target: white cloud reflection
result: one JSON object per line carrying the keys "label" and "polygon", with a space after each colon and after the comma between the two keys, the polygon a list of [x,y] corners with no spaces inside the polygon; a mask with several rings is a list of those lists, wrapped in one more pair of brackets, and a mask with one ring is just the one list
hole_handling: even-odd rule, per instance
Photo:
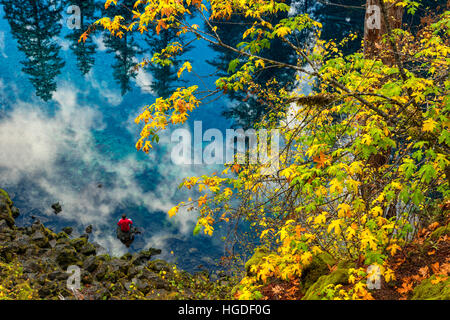
{"label": "white cloud reflection", "polygon": [[[141,160],[136,152],[116,160],[99,150],[94,132],[105,130],[106,125],[99,107],[94,105],[83,105],[77,98],[80,92],[71,84],[62,83],[52,97],[56,103],[56,109],[53,115],[45,110],[46,105],[36,101],[32,103],[17,100],[0,120],[0,187],[17,185],[32,181],[33,187],[25,196],[30,207],[37,208],[50,218],[56,219],[49,206],[57,200],[63,204],[63,213],[56,218],[64,220],[66,225],[94,226],[93,239],[109,250],[113,255],[120,255],[126,252],[126,248],[116,239],[114,233],[115,225],[111,226],[118,209],[125,208],[128,203],[144,206],[155,215],[154,219],[159,221],[166,218],[165,213],[177,203],[177,187],[184,176],[197,175],[190,166],[177,166],[171,162],[169,151],[154,152],[149,159]],[[182,212],[171,220],[175,227],[174,235],[162,229],[145,235],[146,247],[156,246],[164,249],[166,239],[173,236],[180,237],[191,234],[195,219],[195,213]],[[158,176],[157,185],[153,190],[144,190],[137,176],[150,170],[156,171]],[[98,188],[98,182],[102,180],[105,174],[113,176],[112,182],[102,188]],[[94,83],[93,88],[102,93],[102,86]]]}

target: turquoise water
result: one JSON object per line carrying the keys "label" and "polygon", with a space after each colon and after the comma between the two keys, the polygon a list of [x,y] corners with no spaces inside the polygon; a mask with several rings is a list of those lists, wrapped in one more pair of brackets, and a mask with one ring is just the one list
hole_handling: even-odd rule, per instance
{"label": "turquoise water", "polygon": [[[33,52],[34,58],[29,58],[24,52],[33,48],[33,43],[23,49],[11,31],[11,21],[5,18],[5,8],[0,6],[0,151],[0,186],[10,193],[21,214],[17,221],[19,225],[29,224],[34,216],[56,231],[66,226],[73,226],[75,235],[81,234],[86,226],[93,225],[94,230],[91,239],[102,245],[110,254],[119,255],[149,247],[157,247],[163,250],[162,258],[177,262],[183,268],[194,272],[200,264],[210,269],[223,252],[220,230],[214,237],[192,235],[195,219],[195,213],[182,213],[170,220],[166,213],[172,206],[192,195],[177,189],[183,177],[210,173],[218,169],[213,166],[175,165],[170,158],[170,131],[161,136],[161,141],[149,155],[137,152],[134,146],[140,129],[133,121],[143,106],[153,103],[156,97],[149,88],[152,78],[152,73],[141,71],[135,79],[130,79],[130,90],[122,95],[121,86],[115,81],[112,66],[116,61],[113,52],[108,52],[100,33],[96,33],[93,39],[97,46],[92,67],[85,76],[81,72],[67,36],[72,32],[63,22],[60,30],[48,36],[42,48],[52,48],[50,54],[59,57],[64,64],[54,78],[55,90],[50,90],[51,98],[45,101],[36,94],[41,85],[45,92],[48,79],[44,78],[34,84],[30,81],[30,74],[22,70],[27,59],[35,68],[39,62],[40,52]],[[232,124],[220,115],[228,103],[220,99],[196,110],[185,127],[192,131],[194,120],[203,122],[203,130],[217,128],[223,131]],[[115,238],[115,224],[122,213],[126,213],[142,231],[129,250]],[[195,46],[189,53],[195,72],[200,75],[212,74],[215,70],[204,61],[214,57],[214,52],[203,44]],[[214,88],[213,78],[205,76],[200,82],[194,74],[185,73],[183,85],[199,84],[201,90]],[[149,56],[152,50],[138,36],[135,42],[145,48],[134,57],[136,61]],[[50,207],[57,200],[62,204],[63,211],[56,216]],[[30,27],[21,33],[32,42],[34,29]],[[23,8],[34,2],[21,0],[15,3]],[[44,67],[39,71],[52,77],[52,68]],[[63,14],[68,4],[63,3]],[[30,21],[24,16],[23,23]],[[44,23],[36,28],[45,28]]]}

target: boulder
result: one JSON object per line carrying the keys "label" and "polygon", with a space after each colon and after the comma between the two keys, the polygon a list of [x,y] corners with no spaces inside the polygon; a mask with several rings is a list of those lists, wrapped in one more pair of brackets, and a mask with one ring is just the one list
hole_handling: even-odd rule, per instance
{"label": "boulder", "polygon": [[62,229],[62,233],[63,232],[67,235],[71,235],[73,231],[73,228],[71,227],[65,227]]}
{"label": "boulder", "polygon": [[320,253],[320,254],[313,256],[311,263],[302,270],[301,280],[304,288],[308,288],[314,283],[322,276],[328,274],[330,270],[330,268],[336,264],[336,260],[332,256],[327,253]]}
{"label": "boulder", "polygon": [[79,237],[81,238],[78,238],[71,240],[71,244],[79,253],[83,247],[86,246],[87,242],[87,239],[83,237]]}
{"label": "boulder", "polygon": [[81,262],[76,250],[72,247],[65,245],[61,245],[59,244],[55,246],[54,251],[56,255],[56,261],[61,268],[65,270],[66,269],[71,265],[79,265],[80,263]]}
{"label": "boulder", "polygon": [[8,232],[8,234],[11,230],[11,229],[8,224],[5,220],[0,220],[0,233],[3,233]]}
{"label": "boulder", "polygon": [[42,231],[36,231],[36,232],[32,234],[31,239],[32,242],[38,246],[42,248],[49,247],[49,241],[48,239]]}
{"label": "boulder", "polygon": [[134,265],[145,265],[151,258],[153,256],[161,253],[161,250],[159,249],[150,248],[147,250],[145,250],[138,253],[133,254],[133,255],[130,262]]}
{"label": "boulder", "polygon": [[439,227],[431,233],[430,238],[435,241],[439,239],[440,237],[445,236],[445,235],[450,236],[450,224],[447,224],[447,225]]}
{"label": "boulder", "polygon": [[434,284],[430,281],[436,280],[436,275],[433,275],[429,278],[424,280],[418,285],[414,289],[413,294],[411,298],[413,300],[450,300],[450,279]]}
{"label": "boulder", "polygon": [[88,234],[92,233],[93,227],[94,226],[90,225],[86,227],[85,232]]}
{"label": "boulder", "polygon": [[47,281],[38,289],[38,293],[40,298],[44,299],[50,296],[53,296],[53,293],[57,290],[58,286],[57,283],[51,281]]}
{"label": "boulder", "polygon": [[18,253],[21,254],[25,253],[30,247],[33,244],[29,243],[31,242],[31,237],[27,235],[19,235],[15,240],[14,242],[18,245],[19,249]]}
{"label": "boulder", "polygon": [[48,274],[47,278],[52,281],[58,280],[56,281],[64,281],[68,279],[69,275],[68,273],[61,270],[56,270]]}
{"label": "boulder", "polygon": [[163,279],[157,274],[147,269],[144,269],[136,278],[146,283],[150,286],[155,289],[165,289],[169,290],[170,288],[170,284],[164,279]]}
{"label": "boulder", "polygon": [[57,203],[53,203],[51,206],[51,207],[54,211],[55,214],[57,214],[61,212],[62,211],[62,207],[60,203],[58,201]]}
{"label": "boulder", "polygon": [[92,273],[93,272],[98,268],[101,263],[101,261],[98,257],[94,256],[90,256],[84,260],[82,268],[87,271]]}
{"label": "boulder", "polygon": [[7,192],[1,189],[0,190],[0,221],[5,220],[7,224],[10,228],[13,228],[15,224],[15,221],[12,214],[11,209],[13,203],[12,202]]}
{"label": "boulder", "polygon": [[86,243],[86,245],[85,245],[81,248],[79,252],[86,256],[96,255],[96,249],[94,245],[90,243]]}
{"label": "boulder", "polygon": [[155,260],[155,261],[151,261],[148,265],[149,268],[157,272],[165,271],[166,272],[170,272],[171,270],[171,269],[164,260]]}
{"label": "boulder", "polygon": [[123,274],[127,274],[130,266],[128,262],[120,259],[112,259],[108,264],[113,272],[122,272]]}
{"label": "boulder", "polygon": [[42,269],[40,265],[33,259],[34,260],[29,260],[25,261],[22,265],[23,269],[23,272],[28,273],[37,273],[41,271]]}
{"label": "boulder", "polygon": [[348,269],[338,269],[328,275],[321,276],[316,282],[309,287],[304,296],[301,300],[320,300],[324,298],[322,294],[327,286],[331,284],[334,285],[340,284],[344,285],[348,284]]}
{"label": "boulder", "polygon": [[135,278],[132,279],[132,283],[136,288],[136,289],[143,293],[144,295],[148,293],[152,288],[146,281],[143,281],[139,279]]}
{"label": "boulder", "polygon": [[260,265],[258,264],[262,263],[262,258],[268,254],[268,250],[264,248],[260,247],[261,248],[256,248],[253,255],[252,256],[245,264],[245,269],[247,273],[248,276],[254,275],[253,274],[251,271],[251,267],[255,265]]}
{"label": "boulder", "polygon": [[92,284],[94,280],[94,279],[90,272],[86,271],[87,270],[82,270],[81,275],[81,283],[85,285],[86,284]]}
{"label": "boulder", "polygon": [[14,219],[18,218],[20,215],[20,211],[17,207],[13,206],[11,208],[11,212]]}
{"label": "boulder", "polygon": [[144,266],[136,266],[132,265],[128,270],[128,276],[129,278],[133,278],[134,277],[140,273],[141,273],[144,268]]}

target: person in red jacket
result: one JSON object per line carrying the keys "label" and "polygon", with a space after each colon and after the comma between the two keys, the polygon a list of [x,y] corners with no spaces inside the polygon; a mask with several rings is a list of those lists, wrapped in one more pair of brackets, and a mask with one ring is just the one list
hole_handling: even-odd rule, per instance
{"label": "person in red jacket", "polygon": [[132,220],[127,218],[125,214],[123,214],[122,217],[122,219],[120,219],[117,225],[119,226],[122,232],[129,232],[131,228],[130,226],[133,224]]}
{"label": "person in red jacket", "polygon": [[133,229],[132,231],[131,225],[133,224],[132,220],[127,218],[125,214],[123,214],[122,217],[117,224],[118,225],[117,230],[117,238],[124,244],[128,247],[130,247],[130,246],[134,240],[134,235],[135,233]]}

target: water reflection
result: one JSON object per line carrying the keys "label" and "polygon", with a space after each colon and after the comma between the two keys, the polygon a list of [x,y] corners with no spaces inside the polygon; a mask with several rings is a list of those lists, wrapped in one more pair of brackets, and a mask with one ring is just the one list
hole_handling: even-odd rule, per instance
{"label": "water reflection", "polygon": [[[0,19],[0,34],[4,39],[4,52],[0,54],[0,63],[4,66],[0,70],[0,187],[10,192],[22,215],[16,220],[19,225],[30,224],[33,215],[54,230],[59,231],[66,226],[73,226],[75,235],[83,232],[87,225],[93,225],[91,240],[98,242],[112,254],[119,255],[152,246],[163,249],[163,259],[177,259],[183,269],[192,270],[199,264],[212,265],[211,258],[219,258],[223,251],[219,232],[216,238],[193,237],[192,232],[196,218],[195,213],[185,212],[172,219],[167,219],[167,210],[189,196],[176,188],[183,177],[207,174],[218,170],[210,167],[176,166],[170,159],[170,131],[161,136],[161,143],[149,157],[136,151],[134,146],[139,130],[133,120],[143,105],[153,103],[156,95],[167,96],[173,88],[180,84],[176,71],[182,60],[179,56],[172,67],[156,67],[137,71],[132,67],[143,57],[147,58],[175,38],[171,32],[113,38],[99,30],[84,43],[78,43],[79,35],[102,14],[104,2],[99,0],[50,1],[46,0],[12,1],[0,0],[4,13]],[[129,249],[116,239],[115,224],[122,213],[128,213],[143,232]],[[219,129],[227,125],[220,116],[221,109],[214,105],[205,105],[195,118]],[[67,7],[77,4],[81,9],[80,29],[70,29],[67,25]],[[193,60],[202,62],[213,53],[205,45],[192,48]],[[17,72],[24,57],[33,72]],[[124,8],[111,6],[108,15],[120,14],[127,15]],[[50,206],[57,201],[61,203],[63,211],[56,216]],[[39,8],[37,18],[31,18],[32,7]],[[214,71],[202,65],[202,72],[210,74]],[[35,77],[31,87],[25,79]],[[213,84],[213,80],[204,79],[208,84]]]}
{"label": "water reflection", "polygon": [[95,63],[95,59],[94,55],[98,46],[94,42],[93,37],[88,37],[84,42],[79,40],[81,35],[96,19],[96,13],[98,9],[100,9],[99,3],[97,3],[93,0],[72,0],[70,1],[66,1],[65,7],[76,6],[80,9],[79,26],[71,30],[73,31],[64,37],[71,42],[70,47],[77,60],[77,65],[82,74],[85,75],[89,73]]}
{"label": "water reflection", "polygon": [[[137,72],[134,67],[138,63],[137,56],[142,54],[142,50],[135,39],[135,36],[131,33],[125,33],[121,37],[117,37],[109,35],[105,35],[104,42],[107,48],[108,48],[107,53],[113,53],[115,61],[112,65],[114,78],[120,86],[122,95],[123,95],[131,89],[130,78],[136,78]],[[135,0],[126,0],[121,3],[121,5],[113,6],[103,11],[103,16],[107,16],[111,18],[115,16],[122,16],[127,21],[131,21],[133,14],[130,8],[133,7]]]}
{"label": "water reflection", "polygon": [[25,54],[26,58],[20,62],[23,66],[22,70],[29,76],[30,81],[36,90],[36,95],[47,101],[51,99],[53,93],[56,89],[55,77],[61,73],[61,69],[65,64],[59,55],[61,47],[56,41],[54,37],[59,35],[61,31],[61,23],[60,25],[62,5],[61,1],[29,0],[2,0],[0,3],[3,5],[5,16],[9,23],[13,37],[18,41],[18,49]]}

